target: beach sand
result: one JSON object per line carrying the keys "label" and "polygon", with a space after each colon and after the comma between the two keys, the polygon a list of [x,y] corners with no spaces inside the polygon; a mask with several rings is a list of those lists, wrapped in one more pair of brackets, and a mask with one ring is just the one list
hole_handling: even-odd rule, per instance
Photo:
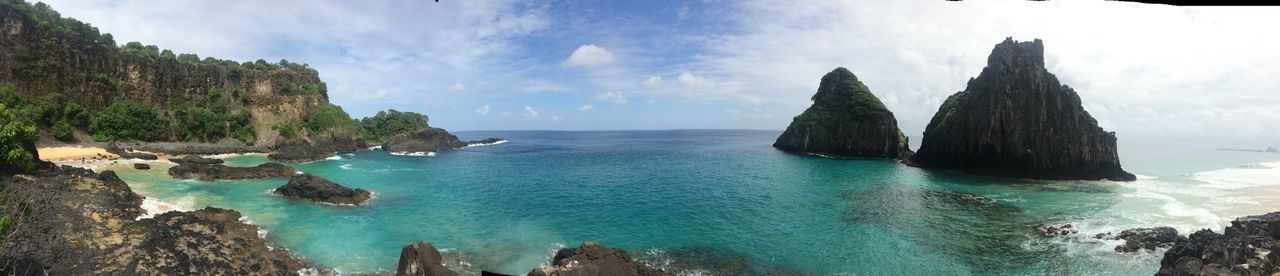
{"label": "beach sand", "polygon": [[37,149],[40,159],[47,161],[64,161],[99,158],[100,159],[119,159],[119,156],[108,152],[104,148],[92,147],[63,146],[65,147],[57,147],[39,148]]}

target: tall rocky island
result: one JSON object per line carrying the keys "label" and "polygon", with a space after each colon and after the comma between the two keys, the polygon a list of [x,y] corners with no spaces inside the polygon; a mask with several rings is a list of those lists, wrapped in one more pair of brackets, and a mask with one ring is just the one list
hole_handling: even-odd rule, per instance
{"label": "tall rocky island", "polygon": [[821,80],[817,93],[812,97],[813,105],[794,119],[787,129],[779,136],[773,146],[784,151],[847,158],[902,158],[910,155],[906,138],[899,129],[895,117],[867,87],[850,70],[840,67],[826,74]]}
{"label": "tall rocky island", "polygon": [[965,90],[948,97],[928,124],[920,148],[910,159],[911,164],[922,167],[949,169],[984,175],[1038,179],[1067,179],[1132,181],[1135,176],[1121,169],[1116,147],[1116,135],[1098,126],[1097,121],[1082,107],[1080,98],[1073,89],[1060,83],[1056,77],[1044,68],[1043,43],[1038,38],[1032,42],[1016,42],[1008,38],[993,49],[986,66],[978,77],[970,80]]}

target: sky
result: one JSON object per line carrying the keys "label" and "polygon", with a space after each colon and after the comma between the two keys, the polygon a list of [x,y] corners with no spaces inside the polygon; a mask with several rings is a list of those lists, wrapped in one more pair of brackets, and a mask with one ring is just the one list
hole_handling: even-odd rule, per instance
{"label": "sky", "polygon": [[807,107],[822,75],[837,67],[848,67],[893,111],[906,135],[918,138],[940,103],[980,72],[992,47],[1008,36],[1020,41],[1044,39],[1047,69],[1078,92],[1086,108],[1106,130],[1116,132],[1122,143],[1184,141],[1234,147],[1280,146],[1280,35],[1280,9],[1269,7],[1187,7],[1094,1],[738,1],[499,1],[443,0],[439,1],[240,1],[48,0],[52,8],[113,34],[118,42],[138,41],[183,53],[244,61],[260,59],[309,63],[328,85],[330,100],[358,118],[386,109],[427,113],[433,126],[458,130],[781,129]]}

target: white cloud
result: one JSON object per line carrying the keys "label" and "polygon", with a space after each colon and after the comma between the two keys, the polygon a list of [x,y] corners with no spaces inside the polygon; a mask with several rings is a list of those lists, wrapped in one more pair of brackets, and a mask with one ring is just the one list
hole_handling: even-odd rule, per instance
{"label": "white cloud", "polygon": [[500,113],[500,116],[507,117],[511,116],[511,113],[506,111]]}
{"label": "white cloud", "polygon": [[643,80],[643,85],[647,87],[652,88],[660,87],[663,83],[663,79],[661,76],[657,75],[653,75]]}
{"label": "white cloud", "polygon": [[475,109],[474,112],[476,114],[482,116],[488,115],[490,112],[490,106],[486,104]]}
{"label": "white cloud", "polygon": [[612,63],[616,61],[615,55],[604,48],[591,44],[587,44],[579,47],[561,64],[561,68],[574,68],[572,67],[586,68],[595,67]]}
{"label": "white cloud", "polygon": [[460,83],[456,83],[451,86],[448,89],[449,92],[460,92],[466,89],[464,85]]}
{"label": "white cloud", "polygon": [[539,117],[539,113],[531,107],[529,106],[525,106],[524,109],[524,117],[528,119],[535,119]]}
{"label": "white cloud", "polygon": [[384,98],[389,93],[384,89],[380,88],[374,91],[364,92],[356,92],[352,95],[352,98],[362,101],[370,101]]}
{"label": "white cloud", "polygon": [[562,117],[557,115],[553,115],[550,119],[553,122],[558,123],[563,121],[565,119]]}
{"label": "white cloud", "polygon": [[701,88],[699,89],[711,88],[715,86],[715,83],[702,77],[689,72],[682,72],[677,78],[678,82],[685,87],[690,88]]}
{"label": "white cloud", "polygon": [[581,106],[576,110],[583,112],[589,111],[593,109],[594,107],[590,104],[586,104]]}
{"label": "white cloud", "polygon": [[597,100],[611,103],[616,104],[627,104],[627,100],[623,93],[619,91],[606,91],[604,92],[600,92],[595,94],[593,98]]}

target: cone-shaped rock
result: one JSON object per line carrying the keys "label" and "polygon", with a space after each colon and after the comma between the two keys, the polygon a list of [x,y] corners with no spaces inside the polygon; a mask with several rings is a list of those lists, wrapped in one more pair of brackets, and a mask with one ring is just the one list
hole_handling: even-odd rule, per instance
{"label": "cone-shaped rock", "polygon": [[899,129],[894,115],[881,102],[851,71],[840,67],[823,76],[817,92],[812,98],[814,104],[794,119],[787,129],[777,139],[773,146],[785,151],[849,158],[895,158],[904,157],[910,154],[906,138]]}
{"label": "cone-shaped rock", "polygon": [[1135,180],[1135,176],[1122,170],[1117,153],[1115,134],[1099,127],[1095,119],[1082,107],[1080,98],[1074,90],[1058,81],[1044,66],[1042,41],[1016,42],[1009,38],[994,47],[988,59],[988,63],[978,77],[969,81],[965,90],[952,95],[943,103],[926,128],[920,149],[909,160],[916,166],[950,169],[984,175],[1038,179]]}

